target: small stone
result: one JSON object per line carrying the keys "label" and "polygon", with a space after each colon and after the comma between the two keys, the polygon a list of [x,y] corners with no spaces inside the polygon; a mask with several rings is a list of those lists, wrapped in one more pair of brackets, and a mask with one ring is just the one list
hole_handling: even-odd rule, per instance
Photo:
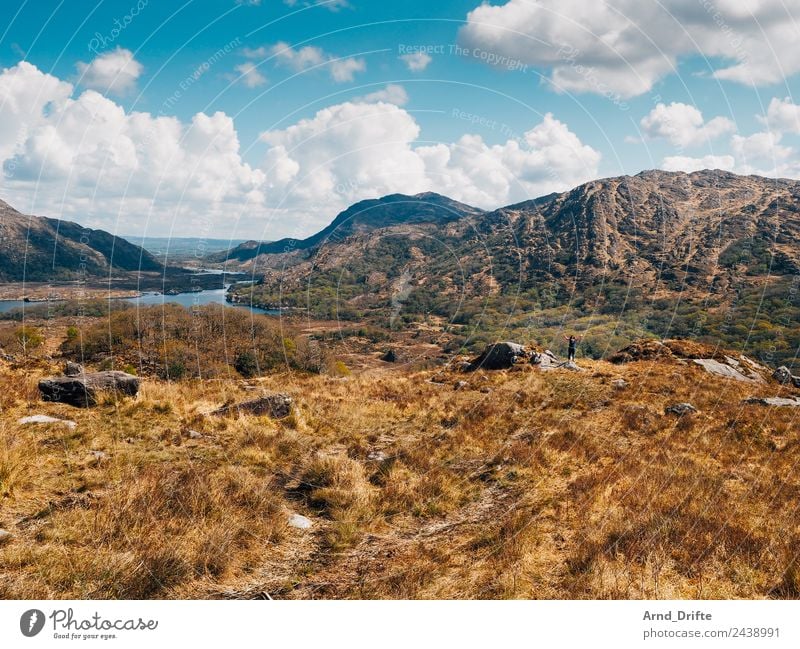
{"label": "small stone", "polygon": [[630,384],[626,380],[619,378],[611,381],[611,385],[616,389],[621,390],[626,388]]}
{"label": "small stone", "polygon": [[2,545],[10,541],[13,537],[13,535],[9,532],[3,529],[0,529],[0,545]]}
{"label": "small stone", "polygon": [[367,460],[377,462],[382,462],[387,459],[386,454],[382,451],[371,451],[367,456]]}
{"label": "small stone", "polygon": [[289,526],[298,529],[305,530],[311,528],[313,524],[311,520],[304,516],[298,514],[294,514],[289,517],[288,524]]}
{"label": "small stone", "polygon": [[92,450],[88,452],[95,460],[98,464],[108,459],[108,455],[104,451],[96,450]]}
{"label": "small stone", "polygon": [[189,429],[187,432],[188,437],[191,439],[199,439],[203,438],[203,434],[197,431]]}
{"label": "small stone", "polygon": [[60,424],[72,430],[76,429],[77,423],[73,421],[60,419],[45,415],[37,414],[39,415],[34,415],[23,417],[18,420],[18,423],[25,425],[30,424]]}
{"label": "small stone", "polygon": [[469,384],[465,381],[457,381],[454,386],[454,390],[461,390],[468,387]]}
{"label": "small stone", "polygon": [[675,414],[681,416],[688,414],[697,412],[697,409],[690,403],[683,402],[670,405],[665,408],[665,414]]}

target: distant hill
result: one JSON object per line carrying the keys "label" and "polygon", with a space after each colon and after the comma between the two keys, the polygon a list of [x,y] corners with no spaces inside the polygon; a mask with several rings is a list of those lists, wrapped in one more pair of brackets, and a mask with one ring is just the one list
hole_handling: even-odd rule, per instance
{"label": "distant hill", "polygon": [[107,276],[114,271],[159,271],[163,267],[152,255],[140,247],[105,231],[86,228],[76,223],[49,218],[22,214],[4,202],[0,200],[0,281],[7,282],[22,281],[50,281],[74,279],[83,276]]}
{"label": "distant hill", "polygon": [[262,255],[278,254],[311,249],[325,243],[340,241],[356,234],[369,232],[387,227],[405,224],[435,224],[442,225],[459,219],[465,216],[480,214],[484,211],[435,193],[428,192],[415,195],[392,194],[378,199],[360,201],[338,215],[326,228],[305,239],[286,238],[273,242],[248,241],[223,254],[212,255],[208,259],[215,262],[244,262]]}
{"label": "distant hill", "polygon": [[[553,333],[565,326],[588,332],[583,346],[595,357],[640,335],[696,337],[743,345],[791,362],[800,343],[800,297],[796,279],[800,274],[800,182],[708,170],[691,173],[655,171],[588,182],[571,190],[485,212],[465,209],[444,211],[449,218],[417,225],[380,218],[368,227],[341,227],[344,215],[362,214],[367,224],[370,215],[361,202],[341,214],[329,227],[305,241],[316,245],[282,254],[263,254],[250,263],[262,278],[256,286],[236,288],[232,300],[304,308],[313,315],[384,323],[425,319],[455,326],[476,324],[496,331],[519,328]],[[437,196],[435,205],[445,205],[449,199]]]}
{"label": "distant hill", "polygon": [[156,257],[166,257],[178,259],[191,258],[198,259],[214,253],[219,253],[244,243],[245,239],[215,239],[195,237],[146,237],[135,235],[127,235],[123,237],[128,241],[143,248]]}

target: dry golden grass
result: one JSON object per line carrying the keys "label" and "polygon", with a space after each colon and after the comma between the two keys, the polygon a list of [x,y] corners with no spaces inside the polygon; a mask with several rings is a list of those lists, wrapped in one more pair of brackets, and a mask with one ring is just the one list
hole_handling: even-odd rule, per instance
{"label": "dry golden grass", "polygon": [[[696,367],[650,360],[622,365],[584,361],[585,373],[518,371],[449,375],[447,384],[427,381],[436,371],[413,372],[394,366],[344,377],[281,373],[256,381],[261,388],[289,392],[297,403],[293,416],[281,422],[259,417],[219,418],[204,414],[224,403],[253,397],[238,380],[169,382],[146,380],[139,398],[82,410],[38,402],[34,383],[46,367],[28,373],[0,368],[0,526],[16,536],[0,549],[0,598],[282,597],[286,598],[748,598],[800,596],[800,481],[796,411],[740,404],[743,397],[777,390],[713,378]],[[36,412],[77,421],[76,430],[50,425],[20,426],[18,418]],[[691,401],[700,412],[679,418],[662,414],[666,404]],[[288,516],[296,511],[314,520],[308,532],[287,527]],[[613,389],[611,381],[622,376],[631,384],[624,390]],[[455,391],[452,384],[464,378],[469,386]]]}

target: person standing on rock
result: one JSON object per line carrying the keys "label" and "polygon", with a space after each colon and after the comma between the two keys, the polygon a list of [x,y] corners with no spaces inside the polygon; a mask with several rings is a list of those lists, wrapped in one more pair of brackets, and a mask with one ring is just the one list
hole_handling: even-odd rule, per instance
{"label": "person standing on rock", "polygon": [[568,336],[564,335],[564,340],[568,342],[568,362],[574,362],[577,342],[583,337],[577,337],[573,335]]}

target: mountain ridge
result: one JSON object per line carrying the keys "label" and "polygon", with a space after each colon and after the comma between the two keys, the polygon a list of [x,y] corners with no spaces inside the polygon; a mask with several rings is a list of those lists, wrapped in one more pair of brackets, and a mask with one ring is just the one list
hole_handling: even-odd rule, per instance
{"label": "mountain ridge", "polygon": [[70,280],[86,275],[93,276],[108,276],[111,271],[159,271],[163,267],[153,256],[142,248],[106,231],[86,227],[74,222],[46,217],[23,214],[4,201],[0,200],[0,225],[2,237],[0,244],[0,282]]}

